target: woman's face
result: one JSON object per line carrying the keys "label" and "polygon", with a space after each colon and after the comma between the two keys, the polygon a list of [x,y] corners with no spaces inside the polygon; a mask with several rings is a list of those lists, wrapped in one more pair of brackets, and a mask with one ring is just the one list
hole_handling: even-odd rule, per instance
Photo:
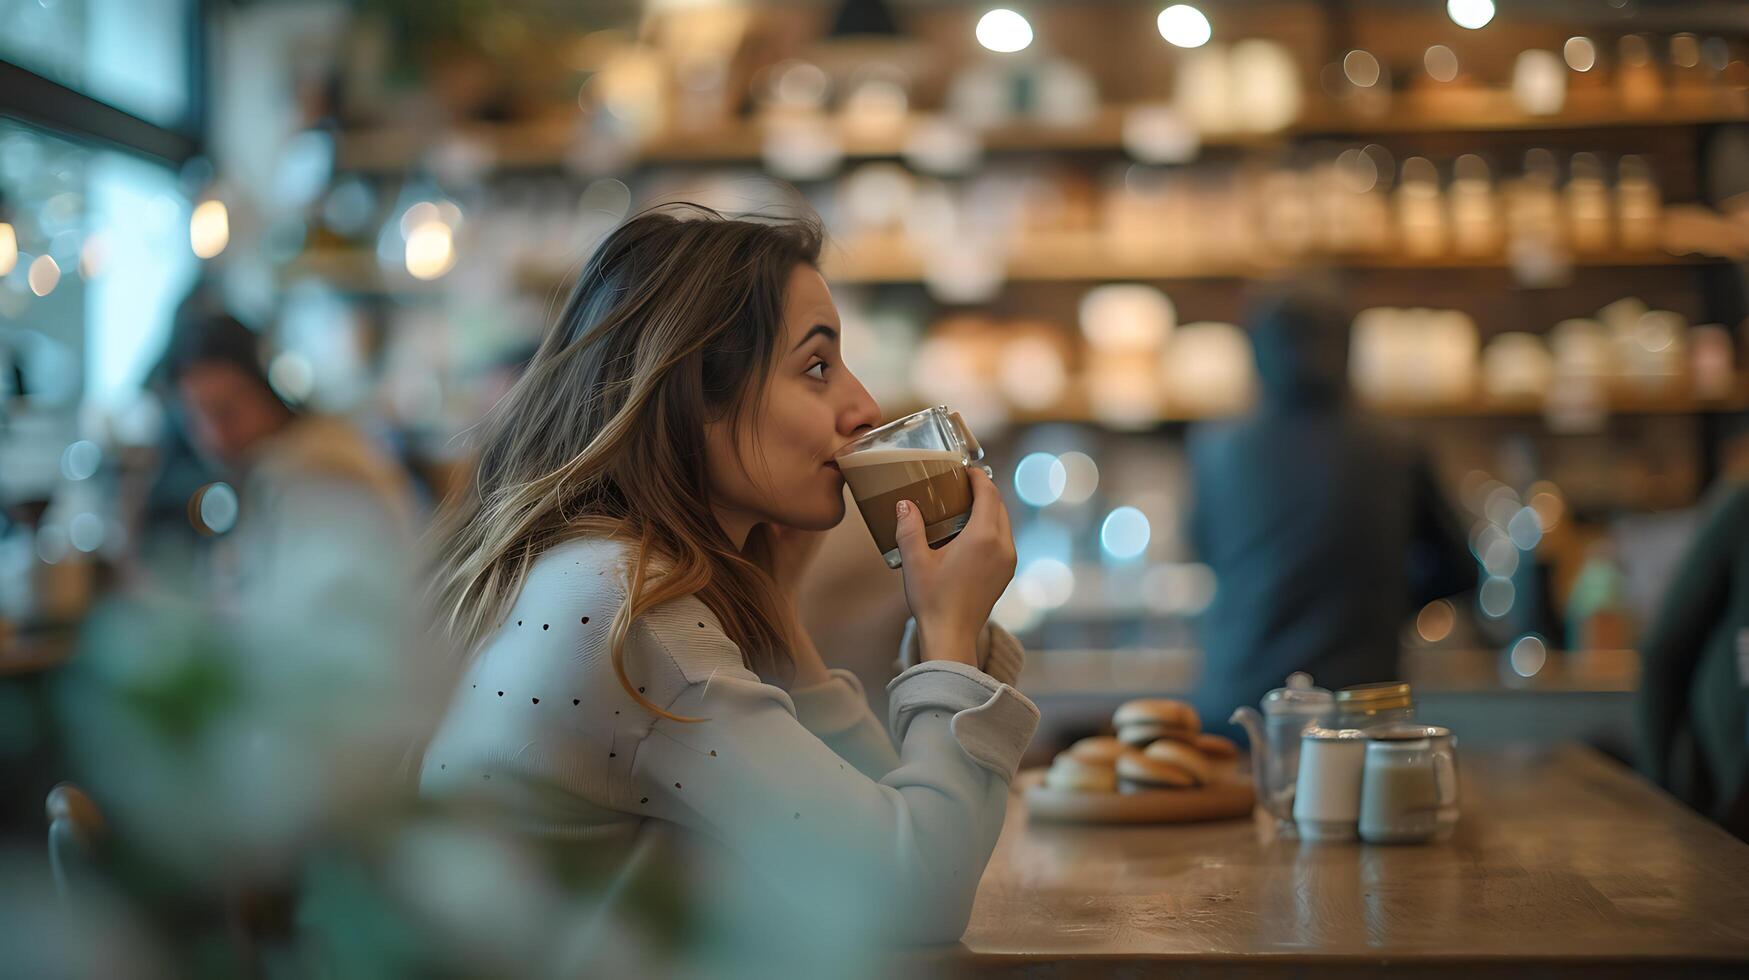
{"label": "woman's face", "polygon": [[798,265],[790,276],[786,291],[783,333],[762,404],[751,407],[737,442],[731,438],[727,421],[706,425],[706,450],[713,508],[737,542],[753,524],[767,522],[808,530],[823,530],[834,526],[844,517],[843,480],[832,458],[839,447],[879,422],[879,407],[842,361],[840,346],[841,321],[824,280],[812,266]]}

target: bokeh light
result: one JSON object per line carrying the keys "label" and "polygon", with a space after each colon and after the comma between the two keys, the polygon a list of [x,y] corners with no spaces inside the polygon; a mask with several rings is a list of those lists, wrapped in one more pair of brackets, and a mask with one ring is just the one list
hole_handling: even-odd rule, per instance
{"label": "bokeh light", "polygon": [[1548,653],[1546,644],[1541,637],[1533,634],[1521,637],[1513,645],[1509,654],[1509,663],[1514,672],[1520,677],[1527,678],[1534,676],[1546,665]]}
{"label": "bokeh light", "polygon": [[1365,50],[1356,49],[1348,52],[1343,58],[1342,67],[1345,76],[1351,84],[1363,88],[1372,87],[1378,83],[1383,72],[1377,57]]}
{"label": "bokeh light", "polygon": [[1574,71],[1587,72],[1595,66],[1597,58],[1596,46],[1592,40],[1582,35],[1568,38],[1562,49],[1565,62]]}
{"label": "bokeh light", "polygon": [[1456,611],[1454,606],[1449,600],[1439,599],[1429,603],[1422,608],[1417,616],[1416,623],[1417,633],[1422,640],[1429,643],[1438,643],[1448,638],[1454,629],[1456,621]]}
{"label": "bokeh light", "polygon": [[1698,38],[1692,33],[1684,32],[1673,35],[1669,41],[1669,55],[1672,62],[1680,68],[1696,68],[1700,62],[1700,44]]}
{"label": "bokeh light", "polygon": [[1492,575],[1508,579],[1517,571],[1520,561],[1520,549],[1509,537],[1502,536],[1493,540],[1487,547],[1483,554],[1482,561],[1484,568]]}
{"label": "bokeh light", "polygon": [[1021,14],[1006,8],[995,8],[984,14],[978,22],[975,30],[976,38],[982,46],[989,50],[1000,53],[1011,53],[1023,50],[1031,44],[1034,36],[1031,25]]}
{"label": "bokeh light", "polygon": [[1471,536],[1471,552],[1480,563],[1495,543],[1509,540],[1504,530],[1493,524],[1479,521]]}
{"label": "bokeh light", "polygon": [[202,534],[210,536],[223,534],[234,528],[239,512],[239,500],[233,488],[225,482],[213,482],[202,487],[190,498],[189,513],[191,524]]}
{"label": "bokeh light", "polygon": [[1036,452],[1026,456],[1016,465],[1014,473],[1014,485],[1016,493],[1024,503],[1034,507],[1044,507],[1056,502],[1062,495],[1067,482],[1066,468],[1059,458],[1050,453]]}
{"label": "bokeh light", "polygon": [[770,94],[774,101],[784,105],[805,108],[817,108],[825,103],[830,90],[831,81],[827,73],[815,64],[797,59],[777,63],[771,70]]}
{"label": "bokeh light", "polygon": [[1482,612],[1489,617],[1497,619],[1509,613],[1516,599],[1515,588],[1509,578],[1491,577],[1484,582],[1479,591],[1478,600]]}
{"label": "bokeh light", "polygon": [[230,234],[227,209],[224,203],[216,199],[208,199],[195,206],[190,219],[189,230],[190,243],[195,255],[202,259],[211,259],[222,253],[229,243]]}
{"label": "bokeh light", "polygon": [[1164,39],[1175,46],[1182,48],[1197,48],[1207,43],[1212,36],[1212,28],[1205,15],[1197,8],[1188,4],[1173,4],[1162,10],[1157,19],[1157,28]]}
{"label": "bokeh light", "polygon": [[428,281],[440,278],[453,268],[455,260],[451,227],[439,220],[431,220],[419,225],[406,237],[406,270],[417,279]]}
{"label": "bokeh light", "polygon": [[991,620],[1011,633],[1022,634],[1036,626],[1042,618],[1042,612],[1031,604],[1025,597],[1016,583],[1011,583],[995,604],[991,612]]}
{"label": "bokeh light", "polygon": [[1491,22],[1495,14],[1495,5],[1492,0],[1447,0],[1446,9],[1451,20],[1459,26],[1471,30],[1479,29]]}
{"label": "bokeh light", "polygon": [[1099,482],[1099,470],[1094,460],[1086,454],[1076,451],[1072,451],[1057,457],[1065,472],[1065,483],[1059,499],[1064,504],[1078,504],[1087,501],[1097,489]]}
{"label": "bokeh light", "polygon": [[4,222],[0,222],[0,277],[10,274],[16,266],[18,255],[16,233],[12,225]]}
{"label": "bokeh light", "polygon": [[1075,586],[1075,576],[1068,564],[1053,558],[1042,558],[1031,562],[1022,570],[1016,581],[1021,597],[1032,607],[1042,610],[1055,609],[1065,604],[1072,597]]}
{"label": "bokeh light", "polygon": [[1451,82],[1458,76],[1459,63],[1455,53],[1450,47],[1440,44],[1434,44],[1425,49],[1423,60],[1425,69],[1430,77],[1439,82]]}
{"label": "bokeh light", "polygon": [[1529,504],[1537,513],[1540,525],[1545,533],[1556,528],[1564,517],[1566,507],[1564,499],[1559,490],[1553,483],[1542,481],[1530,487],[1530,499]]}
{"label": "bokeh light", "polygon": [[1151,535],[1151,528],[1147,516],[1136,507],[1124,506],[1112,510],[1102,523],[1100,537],[1102,548],[1111,556],[1120,560],[1126,560],[1138,557],[1146,551]]}
{"label": "bokeh light", "polygon": [[102,452],[95,442],[87,440],[80,440],[69,444],[63,452],[60,463],[60,469],[63,476],[70,481],[81,481],[89,478],[96,473],[102,458]]}
{"label": "bokeh light", "polygon": [[94,552],[102,545],[105,532],[104,520],[95,513],[83,512],[74,516],[70,522],[68,531],[69,541],[76,550],[86,553]]}
{"label": "bokeh light", "polygon": [[1540,515],[1534,507],[1526,506],[1513,516],[1507,525],[1507,532],[1513,543],[1520,549],[1527,552],[1535,550],[1541,542],[1543,531]]}
{"label": "bokeh light", "polygon": [[1505,527],[1520,508],[1522,503],[1517,493],[1509,487],[1502,485],[1494,489],[1487,498],[1484,507],[1483,514],[1494,524]]}
{"label": "bokeh light", "polygon": [[52,293],[60,282],[61,272],[60,267],[50,255],[42,255],[34,258],[28,267],[27,278],[29,288],[37,297],[45,297]]}
{"label": "bokeh light", "polygon": [[441,214],[436,204],[430,201],[420,201],[408,207],[402,214],[399,224],[403,237],[410,237],[415,230],[425,224],[441,220]]}
{"label": "bokeh light", "polygon": [[309,358],[295,351],[285,351],[274,357],[269,367],[269,384],[285,400],[295,403],[307,401],[314,390],[314,370]]}

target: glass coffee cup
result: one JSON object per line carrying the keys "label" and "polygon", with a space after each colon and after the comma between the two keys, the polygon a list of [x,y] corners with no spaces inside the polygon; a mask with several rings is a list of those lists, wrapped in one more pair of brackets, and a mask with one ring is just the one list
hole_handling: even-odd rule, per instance
{"label": "glass coffee cup", "polygon": [[847,444],[834,458],[888,567],[897,569],[902,563],[896,540],[896,502],[909,499],[918,507],[928,543],[934,547],[959,534],[971,516],[972,494],[966,467],[979,463],[985,454],[958,414],[939,405],[888,423]]}

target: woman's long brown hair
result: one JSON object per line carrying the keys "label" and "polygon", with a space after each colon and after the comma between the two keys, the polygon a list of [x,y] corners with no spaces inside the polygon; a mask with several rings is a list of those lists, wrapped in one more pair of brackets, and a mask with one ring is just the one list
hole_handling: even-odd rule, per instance
{"label": "woman's long brown hair", "polygon": [[622,659],[629,630],[638,617],[666,601],[696,593],[761,676],[786,676],[791,668],[775,585],[763,569],[738,552],[712,514],[705,458],[705,423],[727,420],[733,438],[749,409],[758,404],[782,337],[785,291],[797,264],[817,265],[822,237],[814,220],[734,220],[702,206],[681,204],[641,213],[623,223],[599,245],[520,380],[485,420],[477,477],[448,502],[434,532],[437,566],[432,586],[438,623],[470,656],[500,620],[540,554],[556,544],[579,537],[612,536],[632,545],[627,598],[609,626],[610,655],[616,674],[630,696],[652,713],[678,719],[637,692]]}

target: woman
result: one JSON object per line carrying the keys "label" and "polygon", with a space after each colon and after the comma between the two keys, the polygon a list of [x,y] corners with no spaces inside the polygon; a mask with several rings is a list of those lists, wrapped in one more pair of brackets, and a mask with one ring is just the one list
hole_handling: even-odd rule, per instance
{"label": "woman", "polygon": [[878,408],[841,359],[839,317],[817,266],[821,237],[813,224],[729,220],[700,207],[634,216],[602,242],[526,373],[490,419],[475,488],[441,533],[440,619],[473,655],[422,766],[421,791],[429,799],[463,802],[528,832],[636,857],[653,834],[712,841],[797,909],[832,907],[843,899],[880,916],[882,934],[912,941],[954,941],[964,929],[977,884],[1002,825],[1009,781],[1037,722],[1037,709],[1011,686],[1019,647],[985,620],[1015,568],[1009,521],[994,485],[973,469],[974,512],[963,534],[939,550],[927,547],[915,505],[899,504],[899,541],[920,659],[890,684],[890,738],[850,673],[829,670],[797,620],[794,597],[819,538],[846,510],[834,451],[878,422]]}

